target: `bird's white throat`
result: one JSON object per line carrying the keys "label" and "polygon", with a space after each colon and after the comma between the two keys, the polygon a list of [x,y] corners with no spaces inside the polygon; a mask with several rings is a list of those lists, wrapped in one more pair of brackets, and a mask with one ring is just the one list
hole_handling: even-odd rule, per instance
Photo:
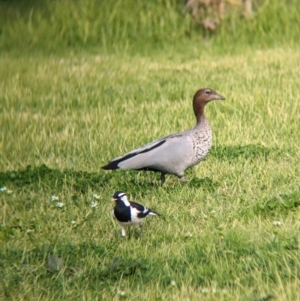
{"label": "bird's white throat", "polygon": [[130,204],[128,200],[126,195],[123,195],[121,198],[121,199],[126,206],[130,206]]}

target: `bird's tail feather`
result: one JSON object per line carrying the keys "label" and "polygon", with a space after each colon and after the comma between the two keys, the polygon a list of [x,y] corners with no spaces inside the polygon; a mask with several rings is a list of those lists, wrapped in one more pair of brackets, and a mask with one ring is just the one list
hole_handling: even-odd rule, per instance
{"label": "bird's tail feather", "polygon": [[150,211],[149,214],[150,215],[156,216],[160,216],[162,215],[154,211]]}

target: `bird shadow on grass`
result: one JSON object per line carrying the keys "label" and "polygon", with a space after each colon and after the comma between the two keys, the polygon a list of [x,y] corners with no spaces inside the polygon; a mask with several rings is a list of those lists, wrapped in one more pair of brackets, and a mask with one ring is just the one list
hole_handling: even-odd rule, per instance
{"label": "bird shadow on grass", "polygon": [[68,187],[80,193],[85,194],[90,190],[98,190],[106,187],[110,185],[114,185],[116,190],[130,191],[133,194],[142,192],[147,193],[160,187],[162,187],[166,190],[170,190],[177,189],[179,185],[188,185],[191,187],[202,188],[209,191],[214,191],[219,185],[207,177],[203,179],[193,178],[186,184],[181,183],[175,176],[173,183],[171,177],[164,186],[161,185],[159,173],[150,172],[122,171],[102,172],[104,171],[97,172],[77,171],[69,169],[64,170],[54,169],[43,164],[39,166],[28,166],[24,169],[0,172],[0,187],[6,186],[18,188],[23,188],[27,186],[34,190]]}
{"label": "bird shadow on grass", "polygon": [[299,209],[300,203],[300,189],[289,194],[282,194],[269,197],[263,199],[260,203],[256,204],[253,208],[253,210],[256,215],[260,215],[264,217],[273,216],[273,217],[280,216],[284,216],[288,215],[290,211],[294,211]]}
{"label": "bird shadow on grass", "polygon": [[84,193],[88,192],[89,188],[95,189],[107,185],[113,176],[112,174],[102,174],[95,172],[79,171],[71,170],[67,169],[62,171],[58,169],[53,169],[43,164],[44,165],[39,166],[35,166],[29,165],[25,169],[21,170],[10,171],[4,172],[0,172],[0,185],[3,186],[8,185],[6,186],[12,185],[21,188],[27,185],[31,186],[35,189],[41,189],[46,188],[67,186],[71,187],[77,191]]}
{"label": "bird shadow on grass", "polygon": [[[159,180],[151,171],[151,175],[147,173],[141,172],[137,174],[135,171],[103,172],[97,172],[77,171],[69,169],[64,170],[54,169],[44,165],[36,166],[29,165],[24,169],[4,172],[0,172],[0,185],[13,185],[21,188],[27,185],[31,185],[34,189],[68,186],[82,193],[86,193],[90,189],[98,189],[110,184],[112,179],[116,177],[118,187],[126,191],[132,189],[136,191],[156,189],[160,184]],[[252,160],[263,157],[267,160],[271,153],[279,154],[280,150],[273,148],[269,148],[259,145],[231,146],[222,145],[224,146],[214,146],[209,154],[219,160],[225,160],[230,161],[239,158]],[[214,191],[219,187],[219,183],[213,181],[207,177],[201,179],[189,177],[191,180],[187,183],[190,187],[201,188],[210,191]],[[168,190],[178,186],[177,181],[175,186],[168,181],[164,187]],[[188,169],[187,174],[191,173]]]}
{"label": "bird shadow on grass", "polygon": [[206,191],[210,192],[214,192],[220,185],[220,183],[219,182],[215,182],[211,179],[208,177],[206,177],[201,179],[197,178],[193,178],[188,182],[188,186],[194,188],[201,188]]}
{"label": "bird shadow on grass", "polygon": [[283,151],[277,148],[268,148],[263,146],[259,144],[252,144],[248,145],[244,145],[230,146],[227,145],[213,146],[209,154],[209,155],[214,157],[219,160],[225,160],[230,161],[238,158],[242,158],[246,160],[253,159],[263,158],[267,160],[271,154],[281,154]]}
{"label": "bird shadow on grass", "polygon": [[[219,244],[216,240],[215,246],[216,251],[214,255],[217,260],[224,259],[224,249],[226,252],[226,260],[231,263],[236,263],[240,259],[251,258],[250,264],[237,263],[234,270],[229,268],[219,273],[216,268],[216,264],[211,262],[211,253],[205,246],[205,242],[199,242],[188,252],[183,257],[170,255],[167,260],[156,256],[144,257],[139,257],[122,254],[115,243],[99,244],[92,242],[85,242],[77,244],[43,244],[29,250],[17,249],[7,249],[1,257],[2,261],[1,266],[10,270],[9,281],[3,281],[4,289],[9,297],[11,291],[18,290],[25,278],[38,283],[40,288],[49,285],[49,289],[56,290],[61,284],[62,279],[72,286],[92,289],[96,289],[114,286],[116,282],[129,277],[133,283],[143,281],[143,283],[154,282],[162,287],[167,287],[174,281],[179,284],[186,277],[190,277],[191,284],[197,287],[210,284],[213,280],[221,286],[232,286],[236,284],[235,278],[239,275],[243,275],[242,280],[252,287],[254,279],[251,272],[261,266],[267,281],[276,282],[278,275],[285,276],[285,271],[279,268],[282,257],[287,251],[292,252],[296,255],[298,251],[298,237],[294,235],[286,238],[282,238],[271,242],[267,241],[260,246],[259,253],[250,240],[240,239],[244,237],[234,231],[229,233]],[[286,262],[287,267],[295,270],[296,261],[292,259]],[[59,265],[55,265],[49,269],[49,260],[51,259],[59,259]],[[97,259],[93,265],[90,264],[91,255]],[[272,253],[272,261],[266,260]],[[55,273],[61,277],[54,277]],[[12,266],[12,262],[17,263]]]}
{"label": "bird shadow on grass", "polygon": [[[145,273],[153,273],[156,267],[151,267],[147,258],[142,258],[138,259],[129,257],[115,256],[112,250],[118,247],[115,245],[98,245],[94,243],[82,243],[80,244],[64,244],[57,246],[46,244],[26,251],[26,259],[23,258],[24,253],[24,249],[8,249],[2,257],[2,268],[10,268],[12,262],[19,262],[13,267],[14,274],[10,275],[10,281],[6,281],[4,289],[9,297],[11,290],[18,290],[18,288],[25,278],[32,278],[32,281],[38,277],[38,282],[44,285],[48,285],[51,280],[51,287],[55,289],[55,282],[57,277],[52,276],[58,274],[72,285],[79,285],[83,282],[85,286],[89,285],[93,288],[106,287],[110,285],[114,285],[116,281],[124,278],[131,277],[138,279]],[[95,264],[92,269],[83,263],[83,259],[89,258],[90,254],[94,254],[96,257],[106,259]],[[49,259],[59,261],[59,265],[51,263],[49,267]],[[151,277],[147,275],[145,278],[149,281]]]}

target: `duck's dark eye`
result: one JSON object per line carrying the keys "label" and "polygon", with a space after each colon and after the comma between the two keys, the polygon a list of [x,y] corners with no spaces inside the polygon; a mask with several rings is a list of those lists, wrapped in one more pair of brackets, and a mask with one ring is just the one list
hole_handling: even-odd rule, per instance
{"label": "duck's dark eye", "polygon": [[211,94],[210,93],[210,90],[206,90],[205,93],[207,95]]}

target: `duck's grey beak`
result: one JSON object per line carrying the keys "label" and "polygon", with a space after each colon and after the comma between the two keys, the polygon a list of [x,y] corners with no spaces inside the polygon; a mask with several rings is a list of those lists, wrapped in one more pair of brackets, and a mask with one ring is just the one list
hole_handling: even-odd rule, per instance
{"label": "duck's grey beak", "polygon": [[215,99],[218,100],[225,100],[225,97],[217,93],[215,95]]}

